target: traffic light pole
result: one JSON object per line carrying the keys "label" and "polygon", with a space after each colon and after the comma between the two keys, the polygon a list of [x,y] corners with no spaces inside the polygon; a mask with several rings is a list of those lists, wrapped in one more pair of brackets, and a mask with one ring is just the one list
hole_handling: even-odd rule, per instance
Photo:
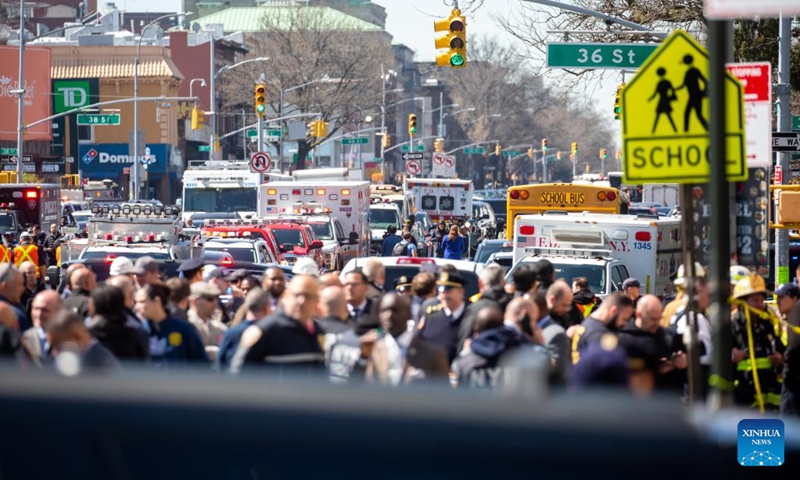
{"label": "traffic light pole", "polygon": [[540,183],[548,183],[547,181],[548,175],[547,160],[547,156],[546,151],[542,150],[542,165],[543,163],[542,172],[542,182]]}
{"label": "traffic light pole", "polygon": [[257,128],[257,152],[264,152],[264,142],[263,138],[264,128],[264,120],[262,115],[258,115]]}

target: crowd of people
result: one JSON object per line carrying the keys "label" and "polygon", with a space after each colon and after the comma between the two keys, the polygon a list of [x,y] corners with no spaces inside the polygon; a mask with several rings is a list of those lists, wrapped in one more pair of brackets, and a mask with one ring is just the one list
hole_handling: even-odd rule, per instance
{"label": "crowd of people", "polygon": [[442,221],[432,226],[428,232],[423,232],[424,237],[419,239],[415,238],[407,221],[399,233],[396,227],[390,225],[383,237],[380,249],[381,256],[402,256],[415,257],[422,256],[421,251],[424,244],[427,256],[431,257],[460,260],[473,256],[478,244],[483,240],[482,232],[477,226],[467,222],[463,225],[453,223],[448,226],[446,222]]}
{"label": "crowd of people", "polygon": [[[710,369],[715,346],[706,312],[710,305],[708,286],[701,274],[693,279],[691,292],[685,292],[682,274],[676,279],[677,297],[664,301],[653,295],[641,295],[640,281],[627,279],[619,291],[601,300],[592,293],[585,278],[575,278],[571,285],[556,277],[552,264],[544,260],[516,268],[507,284],[502,266],[488,265],[479,272],[479,293],[467,298],[465,274],[450,265],[424,264],[416,276],[399,278],[387,286],[385,267],[378,259],[368,259],[362,268],[345,273],[320,273],[311,259],[300,259],[290,272],[277,266],[266,269],[260,279],[243,269],[229,272],[195,257],[181,264],[178,278],[163,278],[157,261],[145,256],[133,261],[120,255],[111,263],[110,278],[100,286],[92,269],[79,263],[68,266],[61,289],[43,289],[37,261],[0,262],[0,334],[2,353],[26,371],[53,369],[67,374],[118,371],[136,363],[159,368],[205,364],[212,370],[234,374],[246,371],[279,370],[304,375],[319,374],[334,382],[370,382],[396,387],[410,384],[437,385],[468,389],[508,390],[535,383],[542,390],[577,390],[589,387],[616,387],[646,396],[655,393],[687,397],[691,334],[696,329],[702,388],[692,394],[702,399],[711,386],[720,387]],[[796,358],[792,356],[800,337],[800,288],[793,283],[778,287],[776,309],[765,305],[768,293],[761,277],[732,268],[733,292],[731,341],[736,383],[730,386],[738,405],[795,414],[794,395],[800,384]],[[36,245],[47,259],[49,251],[24,235],[19,245]],[[74,361],[58,361],[63,355]]]}

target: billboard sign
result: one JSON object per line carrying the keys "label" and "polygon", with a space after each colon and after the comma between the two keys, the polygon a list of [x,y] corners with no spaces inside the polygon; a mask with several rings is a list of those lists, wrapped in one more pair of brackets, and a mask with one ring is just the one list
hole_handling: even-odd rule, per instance
{"label": "billboard sign", "polygon": [[[18,78],[19,52],[18,47],[0,46],[0,112],[5,112],[0,117],[0,140],[13,141],[17,140],[17,114],[5,114],[18,111],[18,96],[16,92],[22,87],[25,91],[23,98],[24,107],[23,112],[25,124],[50,116],[51,106],[51,54],[49,49],[43,48],[25,48],[25,62],[24,81],[20,83]],[[26,130],[25,140],[52,140],[51,131],[51,122],[44,122]]]}

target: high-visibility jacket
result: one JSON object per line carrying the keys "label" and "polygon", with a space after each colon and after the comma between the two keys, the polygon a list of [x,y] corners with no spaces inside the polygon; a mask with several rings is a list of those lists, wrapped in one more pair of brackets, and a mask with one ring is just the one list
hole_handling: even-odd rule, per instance
{"label": "high-visibility jacket", "polygon": [[11,262],[11,249],[1,244],[0,245],[0,263],[7,263]]}
{"label": "high-visibility jacket", "polygon": [[14,265],[18,268],[24,261],[31,261],[37,268],[37,278],[40,277],[38,245],[33,244],[27,245],[18,245],[14,250]]}
{"label": "high-visibility jacket", "polygon": [[60,245],[55,248],[55,252],[56,266],[60,267],[61,262],[61,258]]}

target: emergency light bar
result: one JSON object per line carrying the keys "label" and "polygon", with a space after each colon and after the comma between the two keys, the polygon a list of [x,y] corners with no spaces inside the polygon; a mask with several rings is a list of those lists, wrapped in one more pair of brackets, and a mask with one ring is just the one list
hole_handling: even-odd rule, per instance
{"label": "emergency light bar", "polygon": [[[331,213],[331,209],[329,207],[325,207],[320,203],[308,203],[298,202],[292,205],[292,213],[303,215],[322,214],[327,214]],[[282,211],[286,211],[286,207],[281,209]]]}
{"label": "emergency light bar", "polygon": [[91,211],[95,216],[106,215],[114,215],[156,217],[173,217],[179,215],[181,211],[180,207],[174,206],[167,206],[133,203],[135,204],[95,204],[91,204]]}

